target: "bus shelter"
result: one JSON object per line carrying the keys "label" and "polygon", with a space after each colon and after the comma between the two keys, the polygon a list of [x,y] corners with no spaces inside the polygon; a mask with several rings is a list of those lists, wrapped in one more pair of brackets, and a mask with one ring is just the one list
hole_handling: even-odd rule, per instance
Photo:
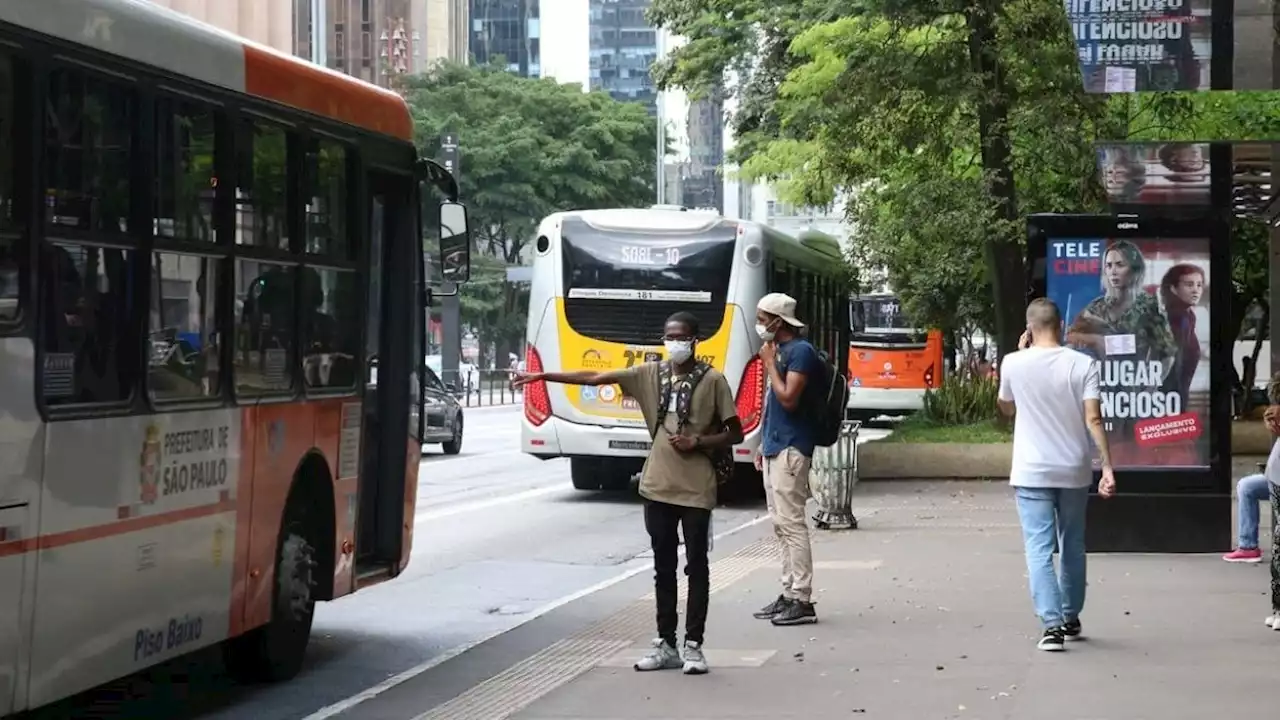
{"label": "bus shelter", "polygon": [[1098,148],[1099,168],[1112,212],[1104,215],[1033,215],[1028,218],[1028,297],[1051,297],[1063,313],[1066,343],[1097,358],[1101,365],[1102,405],[1119,491],[1114,499],[1090,498],[1088,546],[1093,552],[1220,552],[1232,546],[1232,430],[1236,323],[1233,319],[1233,222],[1245,218],[1264,224],[1271,237],[1271,288],[1277,283],[1276,231],[1280,221],[1280,198],[1271,184],[1271,168],[1280,146],[1254,143],[1165,143],[1102,144]]}

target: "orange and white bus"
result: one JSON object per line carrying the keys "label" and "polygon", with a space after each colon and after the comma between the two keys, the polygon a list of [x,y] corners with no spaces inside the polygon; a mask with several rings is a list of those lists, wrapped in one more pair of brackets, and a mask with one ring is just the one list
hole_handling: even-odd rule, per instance
{"label": "orange and white bus", "polygon": [[895,295],[887,293],[857,295],[850,300],[851,339],[848,366],[849,397],[848,406],[851,417],[864,420],[883,415],[905,415],[922,409],[925,391],[941,384],[944,371],[943,334],[938,330],[922,330],[911,326]]}
{"label": "orange and white bus", "polygon": [[[0,5],[0,615],[0,716],[46,704],[184,653],[224,641],[233,674],[279,680],[298,672],[307,643],[315,601],[339,597],[403,572],[410,553],[420,451],[426,282],[420,219],[426,213],[450,250],[467,241],[465,209],[434,195],[456,196],[456,184],[439,166],[416,159],[409,110],[398,95],[255,45],[156,6],[132,0],[4,0]],[[452,272],[464,280],[469,259],[463,252]]]}

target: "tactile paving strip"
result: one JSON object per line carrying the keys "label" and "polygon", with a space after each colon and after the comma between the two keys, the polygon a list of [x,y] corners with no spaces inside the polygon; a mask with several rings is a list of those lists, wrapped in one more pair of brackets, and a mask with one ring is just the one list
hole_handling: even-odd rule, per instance
{"label": "tactile paving strip", "polygon": [[[503,720],[635,644],[637,639],[652,633],[654,592],[573,636],[561,640],[447,702],[419,716],[414,720]],[[711,593],[716,593],[734,584],[764,564],[777,562],[776,539],[769,537],[753,543],[711,565]],[[687,593],[687,585],[680,583],[681,606]]]}

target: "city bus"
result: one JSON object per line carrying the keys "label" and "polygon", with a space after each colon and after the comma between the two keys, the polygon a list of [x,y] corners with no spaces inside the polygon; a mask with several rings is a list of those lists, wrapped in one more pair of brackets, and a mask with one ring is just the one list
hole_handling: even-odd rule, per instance
{"label": "city bus", "polygon": [[[231,674],[252,679],[281,680],[298,672],[307,645],[315,604],[401,574],[410,555],[422,426],[425,272],[422,217],[452,256],[467,239],[465,210],[456,201],[456,184],[440,166],[417,159],[409,110],[397,95],[234,37],[149,3],[126,0],[6,0],[0,4],[0,495],[0,715],[35,708],[208,645],[222,644]],[[431,263],[447,278],[466,279],[466,253],[453,265]]]}
{"label": "city bus", "polygon": [[897,297],[890,293],[872,293],[850,297],[849,314],[851,335],[848,359],[849,413],[854,419],[867,420],[884,415],[899,416],[919,411],[923,406],[925,391],[941,385],[944,372],[943,334],[938,330],[924,330],[913,327],[901,309]]}
{"label": "city bus", "polygon": [[[846,267],[835,240],[816,234],[797,239],[758,223],[724,218],[717,214],[661,208],[607,209],[556,213],[541,222],[535,243],[527,334],[526,364],[528,372],[619,369],[664,358],[662,335],[666,318],[678,311],[690,311],[700,322],[698,356],[729,378],[746,438],[732,450],[737,464],[735,484],[760,486],[753,462],[759,445],[765,378],[757,352],[761,343],[754,329],[756,302],[767,292],[784,292],[794,297],[811,341],[843,364],[848,350]],[[581,490],[623,489],[641,468],[651,442],[639,409],[614,386],[583,387],[537,382],[525,386],[521,441],[523,452],[544,459],[569,457],[572,485]]]}

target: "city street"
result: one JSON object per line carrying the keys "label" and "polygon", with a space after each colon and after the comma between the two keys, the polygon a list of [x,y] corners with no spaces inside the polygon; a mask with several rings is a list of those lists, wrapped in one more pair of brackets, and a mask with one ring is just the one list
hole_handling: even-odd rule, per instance
{"label": "city street", "polygon": [[[648,543],[642,529],[641,505],[634,496],[579,492],[570,486],[567,460],[539,461],[518,450],[520,411],[519,406],[468,409],[462,454],[446,458],[437,446],[427,446],[423,457],[412,562],[400,578],[318,607],[307,667],[290,683],[250,688],[238,687],[224,676],[217,651],[204,651],[35,713],[30,720],[74,716],[129,718],[297,720],[330,717],[361,695],[393,679],[421,672],[496,634],[511,629],[573,599],[646,571]],[[720,536],[751,525],[765,516],[763,501],[716,510],[714,530]],[[885,435],[887,430],[863,430],[863,440]]]}

